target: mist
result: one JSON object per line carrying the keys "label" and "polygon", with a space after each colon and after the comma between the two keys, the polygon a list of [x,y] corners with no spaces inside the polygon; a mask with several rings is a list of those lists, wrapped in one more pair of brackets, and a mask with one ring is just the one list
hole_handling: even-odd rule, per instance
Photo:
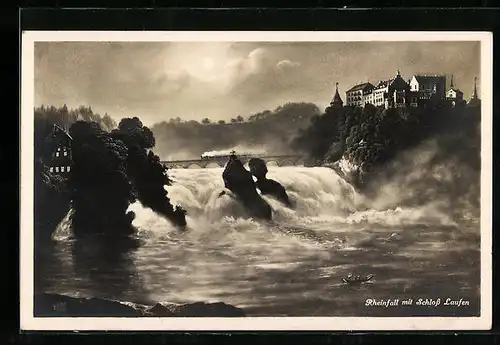
{"label": "mist", "polygon": [[429,215],[450,215],[455,219],[478,219],[480,212],[480,138],[465,138],[461,136],[445,135],[427,140],[418,146],[400,154],[373,179],[373,188],[366,194],[370,195],[368,203],[375,209],[387,209],[399,207],[419,208]]}
{"label": "mist", "polygon": [[200,158],[203,153],[212,152],[229,152],[233,149],[238,155],[247,152],[274,155],[290,154],[295,153],[290,143],[302,128],[309,126],[312,117],[320,113],[320,109],[315,104],[307,103],[288,103],[278,107],[272,111],[266,110],[254,114],[246,118],[233,118],[233,122],[229,123],[222,122],[212,123],[207,119],[202,123],[195,121],[183,121],[179,119],[161,122],[151,127],[156,140],[155,152],[159,155],[162,160],[184,160]]}

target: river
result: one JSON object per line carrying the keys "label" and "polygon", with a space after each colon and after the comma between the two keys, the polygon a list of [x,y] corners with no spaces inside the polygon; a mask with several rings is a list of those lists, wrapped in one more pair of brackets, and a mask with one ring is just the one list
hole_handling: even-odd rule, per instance
{"label": "river", "polygon": [[[469,316],[478,314],[480,290],[480,234],[478,218],[455,218],[430,203],[409,207],[401,206],[375,208],[332,170],[327,168],[283,167],[269,167],[268,177],[283,183],[295,205],[295,209],[289,209],[270,197],[265,197],[274,209],[274,220],[269,223],[249,219],[239,203],[228,195],[217,198],[223,187],[222,168],[170,170],[169,174],[175,183],[167,188],[172,204],[180,203],[188,212],[188,230],[181,233],[160,216],[136,203],[129,207],[137,213],[134,221],[141,243],[137,249],[116,253],[113,243],[76,244],[69,237],[69,225],[66,218],[58,227],[53,245],[42,257],[36,285],[37,290],[80,296],[99,297],[153,304],[158,301],[185,302],[204,301],[208,302],[221,301],[243,308],[249,316],[394,316],[417,315],[456,315]],[[423,307],[414,305],[419,298],[438,298],[467,299],[469,307]],[[369,307],[365,305],[367,299],[381,300],[414,299],[413,305],[405,308]],[[371,283],[354,286],[342,284],[341,279],[349,274],[375,275]]]}

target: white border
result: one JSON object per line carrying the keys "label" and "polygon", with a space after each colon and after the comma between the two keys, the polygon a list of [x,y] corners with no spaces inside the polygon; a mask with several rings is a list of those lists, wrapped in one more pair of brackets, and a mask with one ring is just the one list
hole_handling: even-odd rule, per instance
{"label": "white border", "polygon": [[[191,331],[200,330],[264,330],[321,330],[326,331],[349,330],[486,330],[491,328],[492,312],[492,126],[492,99],[493,79],[492,36],[490,32],[312,32],[216,32],[212,31],[198,32],[192,31],[180,32],[114,31],[31,31],[22,33],[21,108],[21,164],[20,263],[20,326],[22,330],[108,330],[112,331],[153,330]],[[271,41],[281,42],[316,41],[481,41],[481,97],[482,101],[481,172],[481,300],[480,317],[410,317],[406,318],[374,317],[255,317],[233,318],[33,318],[33,294],[34,290],[33,273],[33,178],[34,160],[33,143],[34,123],[33,119],[34,97],[34,41],[174,41],[233,42],[252,41],[256,42]]]}

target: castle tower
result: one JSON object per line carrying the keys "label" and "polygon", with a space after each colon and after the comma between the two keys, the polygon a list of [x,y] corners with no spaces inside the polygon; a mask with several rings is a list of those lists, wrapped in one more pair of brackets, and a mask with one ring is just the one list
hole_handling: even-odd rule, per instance
{"label": "castle tower", "polygon": [[331,106],[336,107],[341,107],[343,106],[343,102],[339,94],[338,89],[338,81],[336,84],[336,90],[333,98],[331,102],[330,103]]}
{"label": "castle tower", "polygon": [[453,74],[451,75],[451,79],[450,88],[453,89],[454,87],[453,78]]}
{"label": "castle tower", "polygon": [[473,93],[471,98],[467,104],[467,106],[471,107],[480,106],[481,102],[478,96],[477,87],[477,77],[475,77],[474,80],[474,84]]}

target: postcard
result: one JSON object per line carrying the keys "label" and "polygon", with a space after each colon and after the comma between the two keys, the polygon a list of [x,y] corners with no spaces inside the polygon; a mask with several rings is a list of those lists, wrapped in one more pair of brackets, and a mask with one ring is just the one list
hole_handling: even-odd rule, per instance
{"label": "postcard", "polygon": [[21,330],[227,330],[324,330],[482,330],[491,328],[492,300],[492,34],[485,32],[128,32],[28,31],[22,33],[20,279]]}

